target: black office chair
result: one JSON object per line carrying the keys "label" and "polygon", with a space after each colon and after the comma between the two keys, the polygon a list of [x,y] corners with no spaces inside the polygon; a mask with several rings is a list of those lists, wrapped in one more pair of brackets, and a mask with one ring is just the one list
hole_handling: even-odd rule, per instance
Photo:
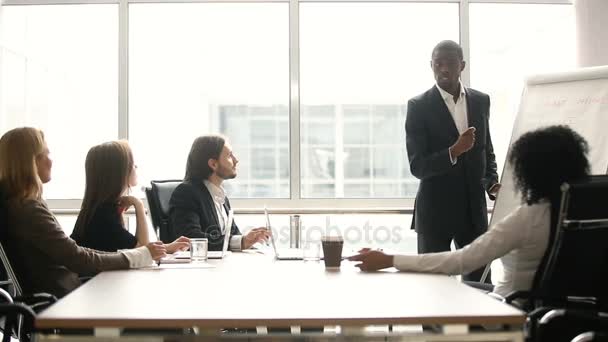
{"label": "black office chair", "polygon": [[567,309],[606,310],[608,306],[608,242],[608,175],[592,176],[587,179],[562,185],[562,191],[557,218],[552,227],[552,238],[537,271],[530,291],[517,291],[506,296],[505,301],[511,304],[518,300],[524,300],[526,305],[522,308],[528,312],[526,325],[527,341],[551,341],[546,339],[541,340],[538,334],[541,319],[549,312],[556,308]]}
{"label": "black office chair", "polygon": [[608,307],[608,175],[592,176],[585,180],[562,185],[562,194],[558,220],[554,232],[554,237],[537,271],[531,291],[520,291],[507,295],[505,300],[509,303],[521,298],[528,300],[530,311],[544,307],[566,307],[604,309]]}
{"label": "black office chair", "polygon": [[0,319],[4,319],[4,325],[2,328],[2,342],[10,341],[12,336],[20,341],[30,341],[35,329],[33,324],[36,313],[45,309],[57,301],[56,297],[52,295],[44,293],[14,297],[5,290],[0,289]]}
{"label": "black office chair", "polygon": [[172,194],[175,189],[182,181],[180,180],[158,180],[156,181],[151,181],[151,187],[147,187],[145,191],[148,203],[153,226],[157,234],[162,241],[166,243],[171,242],[177,238],[171,227],[169,217],[169,203]]}
{"label": "black office chair", "polygon": [[608,332],[608,314],[594,310],[566,309],[555,309],[548,312],[540,319],[538,323],[535,341],[540,342],[570,342],[580,334],[591,331],[595,331],[597,337],[602,332]]}

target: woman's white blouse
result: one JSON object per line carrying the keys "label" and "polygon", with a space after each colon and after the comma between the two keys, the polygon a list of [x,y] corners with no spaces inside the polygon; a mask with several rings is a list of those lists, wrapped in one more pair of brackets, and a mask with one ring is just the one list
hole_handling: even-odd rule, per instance
{"label": "woman's white blouse", "polygon": [[531,205],[521,205],[499,222],[490,227],[488,231],[463,248],[455,251],[414,255],[395,255],[394,260],[394,266],[401,271],[440,273],[453,275],[469,273],[500,257],[504,270],[494,288],[495,293],[504,296],[515,290],[530,290],[535,273],[548,245],[550,226],[550,204],[547,200]]}

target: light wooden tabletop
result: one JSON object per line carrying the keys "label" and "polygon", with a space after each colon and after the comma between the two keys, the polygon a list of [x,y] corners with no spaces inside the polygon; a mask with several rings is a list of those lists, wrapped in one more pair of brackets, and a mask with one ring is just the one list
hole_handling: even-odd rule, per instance
{"label": "light wooden tabletop", "polygon": [[315,326],[332,325],[355,326],[375,324],[505,324],[522,325],[525,317],[521,312],[449,277],[440,275],[401,273],[394,270],[371,273],[362,273],[349,262],[345,262],[337,273],[326,271],[322,262],[276,261],[266,255],[243,253],[233,253],[223,260],[211,261],[217,267],[202,269],[172,269],[136,270],[105,272],[97,276],[39,315],[35,321],[38,328],[82,328],[105,327],[140,328],[188,327],[197,326],[206,328],[272,326]]}

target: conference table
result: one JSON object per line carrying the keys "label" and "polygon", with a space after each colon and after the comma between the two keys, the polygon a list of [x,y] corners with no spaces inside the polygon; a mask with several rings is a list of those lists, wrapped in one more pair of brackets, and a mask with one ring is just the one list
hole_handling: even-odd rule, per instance
{"label": "conference table", "polygon": [[[339,270],[326,270],[322,262],[280,261],[258,252],[238,253],[234,252],[219,260],[210,260],[200,268],[193,264],[163,265],[146,269],[103,272],[80,287],[37,316],[35,324],[38,329],[92,329],[91,339],[100,338],[118,339],[125,336],[120,333],[126,328],[148,329],[175,328],[193,329],[202,335],[219,334],[222,328],[248,328],[297,327],[303,331],[306,327],[341,326],[341,334],[359,334],[361,327],[372,325],[420,325],[442,327],[432,340],[523,341],[522,327],[525,319],[524,313],[459,282],[456,278],[443,275],[421,274],[398,272],[394,269],[376,272],[362,272],[351,262],[344,260]],[[500,330],[478,331],[470,327],[479,326],[501,326]],[[55,335],[41,333],[37,336],[39,340],[55,340]],[[421,332],[416,336],[424,336],[430,333]]]}

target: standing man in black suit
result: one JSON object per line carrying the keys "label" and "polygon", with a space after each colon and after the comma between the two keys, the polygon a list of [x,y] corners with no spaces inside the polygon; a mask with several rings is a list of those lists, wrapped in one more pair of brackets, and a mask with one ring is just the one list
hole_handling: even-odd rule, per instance
{"label": "standing man in black suit", "polygon": [[224,180],[235,178],[238,160],[234,154],[230,145],[222,135],[207,135],[196,138],[193,143],[188,157],[184,181],[176,188],[171,197],[169,205],[170,222],[174,233],[178,236],[182,235],[192,238],[207,238],[209,250],[214,251],[222,250],[226,229],[230,229],[230,250],[240,250],[250,248],[254,243],[264,241],[269,237],[267,229],[263,227],[253,229],[243,236],[234,221],[231,227],[225,227],[230,209],[230,203],[222,186]]}
{"label": "standing man in black suit", "polygon": [[[489,127],[489,116],[490,100],[488,95],[463,86],[460,80],[460,76],[466,65],[461,47],[453,41],[442,41],[433,48],[431,64],[436,83],[431,89],[409,100],[405,125],[407,150],[411,172],[420,182],[415,204],[412,226],[418,234],[418,254],[449,251],[452,239],[457,248],[462,248],[486,231],[488,224],[485,191],[493,201],[500,188]],[[465,276],[464,280],[479,281],[483,273],[482,268]]]}

